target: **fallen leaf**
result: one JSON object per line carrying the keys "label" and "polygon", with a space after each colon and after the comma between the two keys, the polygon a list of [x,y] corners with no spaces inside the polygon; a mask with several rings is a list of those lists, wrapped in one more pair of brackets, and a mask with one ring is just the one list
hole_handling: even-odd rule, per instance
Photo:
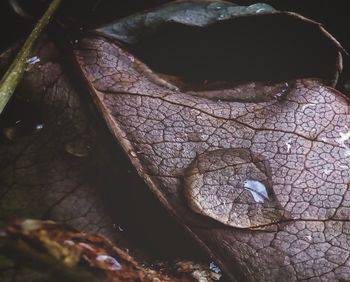
{"label": "fallen leaf", "polygon": [[[92,35],[83,38],[74,50],[77,62],[86,83],[90,84],[91,95],[110,129],[139,173],[163,205],[219,264],[232,280],[253,281],[307,280],[315,277],[329,281],[349,280],[349,255],[347,226],[349,222],[348,184],[350,180],[349,167],[349,99],[319,80],[308,77],[336,78],[341,65],[339,45],[316,23],[302,19],[302,30],[308,26],[326,39],[326,49],[332,45],[330,55],[324,62],[327,70],[323,75],[311,71],[315,65],[309,60],[312,56],[299,57],[299,62],[307,62],[308,72],[299,67],[294,74],[305,78],[289,80],[287,89],[276,87],[270,98],[262,101],[231,99],[223,101],[214,94],[209,97],[204,92],[229,92],[233,89],[227,86],[243,68],[242,64],[235,65],[234,57],[228,56],[225,75],[219,89],[216,84],[220,77],[207,77],[218,69],[214,63],[218,55],[220,63],[225,63],[221,53],[213,52],[202,43],[182,41],[186,26],[176,36],[168,30],[158,38],[158,32],[139,45],[125,47],[119,42]],[[183,49],[173,61],[167,48],[176,41]],[[202,29],[190,27],[190,35],[200,34],[204,36],[210,27]],[[252,60],[240,79],[248,77],[254,65]],[[259,31],[271,29],[252,20]],[[282,50],[283,55],[297,58],[299,54]],[[198,77],[189,75],[196,68],[203,71]],[[245,63],[251,53],[239,53]],[[274,34],[274,44],[279,46],[282,40]],[[323,47],[312,45],[311,51],[316,53]],[[257,66],[261,71],[270,67],[268,63]],[[270,62],[278,64],[281,57],[277,56]],[[223,47],[222,41],[215,40],[213,44]],[[152,59],[164,65],[157,68]],[[284,213],[276,217],[275,208]],[[256,219],[271,219],[255,224]],[[146,59],[150,46],[155,47]],[[272,54],[279,51],[277,47],[270,50]],[[143,53],[137,46],[146,46]],[[292,40],[284,45],[299,43]],[[275,14],[264,19],[274,19]],[[292,18],[302,18],[293,13]],[[280,24],[281,17],[274,24]],[[239,223],[244,217],[245,223]]]}
{"label": "fallen leaf", "polygon": [[45,276],[47,281],[160,281],[182,281],[186,282],[197,281],[214,281],[210,276],[217,277],[208,268],[189,262],[187,271],[178,268],[177,272],[169,273],[169,269],[163,269],[161,273],[146,267],[143,267],[133,259],[130,255],[118,248],[106,239],[100,236],[81,233],[67,226],[50,221],[45,221],[26,219],[27,220],[18,221],[0,230],[0,249],[3,256],[14,259],[15,261],[24,262],[24,266],[30,266],[39,270]]}

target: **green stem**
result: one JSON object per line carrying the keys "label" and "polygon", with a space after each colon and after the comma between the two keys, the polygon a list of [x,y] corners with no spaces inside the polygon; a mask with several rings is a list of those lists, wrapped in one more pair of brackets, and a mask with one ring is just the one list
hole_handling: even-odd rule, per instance
{"label": "green stem", "polygon": [[38,22],[35,27],[32,31],[19,52],[11,65],[3,77],[0,82],[0,115],[10,99],[17,86],[21,79],[25,70],[28,58],[31,53],[34,44],[37,40],[41,33],[47,25],[61,2],[61,0],[53,0],[44,14]]}

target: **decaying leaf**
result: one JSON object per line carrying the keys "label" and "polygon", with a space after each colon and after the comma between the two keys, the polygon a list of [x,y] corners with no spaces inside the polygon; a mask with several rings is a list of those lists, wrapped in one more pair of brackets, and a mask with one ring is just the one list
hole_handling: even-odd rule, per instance
{"label": "decaying leaf", "polygon": [[[229,276],[232,281],[283,281],[315,280],[334,281],[350,279],[349,242],[350,123],[349,99],[325,84],[334,84],[342,67],[341,47],[319,24],[292,13],[274,11],[270,6],[237,7],[225,2],[191,1],[178,3],[122,20],[102,30],[108,35],[87,34],[75,42],[73,59],[86,88],[72,88],[72,81],[77,82],[77,77],[62,75],[61,65],[52,61],[34,66],[36,84],[43,88],[47,118],[38,138],[36,134],[26,135],[17,143],[12,141],[1,147],[1,215],[3,220],[17,216],[51,218],[66,222],[85,231],[100,232],[115,240],[116,236],[111,229],[114,215],[99,196],[102,188],[119,181],[114,174],[114,159],[121,158],[102,143],[93,117],[82,108],[77,93],[87,88],[110,130],[140,175],[160,202]],[[16,267],[5,261],[0,271],[5,272]],[[266,7],[266,13],[251,13],[259,11],[258,7]],[[203,11],[212,12],[203,18]],[[191,16],[185,15],[184,6]]]}
{"label": "decaying leaf", "polygon": [[[16,259],[19,261],[24,261],[24,265],[30,266],[49,273],[47,280],[52,281],[158,281],[212,281],[214,277],[221,277],[202,266],[197,266],[193,263],[187,263],[195,269],[184,271],[178,267],[177,277],[167,274],[165,270],[163,274],[139,265],[130,255],[115,246],[108,240],[100,236],[89,235],[85,233],[80,233],[73,229],[66,226],[50,221],[45,221],[26,219],[28,220],[18,221],[11,225],[5,228],[0,230],[0,249],[3,256]],[[200,277],[197,276],[199,271]]]}
{"label": "decaying leaf", "polygon": [[[83,38],[74,50],[77,62],[98,108],[115,136],[142,177],[167,209],[217,261],[232,280],[253,281],[307,280],[315,278],[329,281],[348,280],[350,276],[348,239],[349,209],[349,128],[350,116],[348,99],[319,80],[308,78],[315,76],[332,81],[336,77],[340,66],[339,45],[317,24],[294,14],[274,12],[254,18],[238,17],[261,32],[269,33],[269,52],[284,55],[271,57],[262,64],[250,60],[252,53],[245,43],[255,40],[241,42],[241,38],[235,36],[232,44],[225,50],[229,31],[240,29],[232,24],[235,19],[199,27],[188,24],[175,25],[181,32],[173,33],[173,22],[134,45],[125,46],[119,42],[92,35]],[[236,73],[240,79],[260,80],[272,68],[279,80],[279,64],[285,65],[288,75],[296,71],[284,89],[277,85],[269,99],[219,99],[229,96],[237,80]],[[292,18],[300,23],[300,32],[311,31],[311,45],[304,48],[304,41],[280,28]],[[314,69],[316,60],[311,53],[317,54],[320,49],[326,52],[318,60],[326,70],[322,74]],[[241,53],[236,64],[237,54],[229,49],[238,45],[247,49]],[[284,58],[298,59],[298,68],[287,62]],[[258,58],[264,58],[264,53],[259,53],[264,37],[257,44]],[[150,13],[135,16],[139,25]],[[216,31],[217,40],[211,43],[211,28]],[[176,47],[183,46],[177,54],[171,47],[174,42]],[[217,47],[214,52],[203,43],[202,38],[211,47]],[[253,76],[256,70],[263,72],[262,76]],[[214,92],[209,98],[205,92]],[[228,51],[220,54],[220,49]],[[237,88],[244,93],[244,88]]]}

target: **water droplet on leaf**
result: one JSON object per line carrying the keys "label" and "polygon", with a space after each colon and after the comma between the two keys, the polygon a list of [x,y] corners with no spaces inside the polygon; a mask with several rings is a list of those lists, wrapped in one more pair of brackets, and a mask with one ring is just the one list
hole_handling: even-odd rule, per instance
{"label": "water droplet on leaf", "polygon": [[80,140],[75,140],[66,144],[65,147],[65,151],[70,154],[76,157],[84,157],[88,156],[91,150],[91,146],[87,143],[87,141],[83,139],[78,139]]}
{"label": "water droplet on leaf", "polygon": [[210,270],[215,273],[220,273],[221,271],[220,267],[215,264],[217,263],[213,262],[210,262],[209,267]]}
{"label": "water droplet on leaf", "polygon": [[257,203],[264,203],[265,199],[269,199],[266,188],[264,184],[256,180],[248,180],[244,181],[244,188],[245,188],[249,191],[250,191],[254,199]]}
{"label": "water droplet on leaf", "polygon": [[216,11],[219,11],[223,9],[224,7],[224,3],[220,2],[212,2],[214,3],[210,3],[207,8],[210,12],[212,10]]}
{"label": "water droplet on leaf", "polygon": [[32,56],[34,57],[29,58],[26,62],[31,65],[33,65],[39,62],[40,62],[40,58],[36,56]]}
{"label": "water droplet on leaf", "polygon": [[252,154],[248,149],[218,149],[198,156],[192,163],[186,173],[184,178],[185,190],[185,194],[191,209],[197,213],[210,217],[218,221],[233,227],[242,228],[255,228],[281,221],[284,217],[284,212],[276,199],[270,182],[268,170],[265,163]]}
{"label": "water droplet on leaf", "polygon": [[132,150],[130,151],[129,152],[130,156],[134,158],[138,157],[137,156],[136,152]]}
{"label": "water droplet on leaf", "polygon": [[223,20],[227,17],[223,14],[220,14],[218,17],[218,20]]}
{"label": "water droplet on leaf", "polygon": [[274,11],[274,8],[271,6],[267,4],[263,3],[255,3],[257,4],[253,4],[247,7],[247,11],[253,12],[257,14],[266,13],[270,13]]}
{"label": "water droplet on leaf", "polygon": [[36,130],[42,130],[44,126],[43,124],[37,124],[36,126]]}
{"label": "water droplet on leaf", "polygon": [[96,261],[100,262],[101,264],[100,266],[104,269],[106,269],[112,271],[120,271],[122,268],[121,264],[114,258],[110,256],[106,255],[100,255],[96,257]]}

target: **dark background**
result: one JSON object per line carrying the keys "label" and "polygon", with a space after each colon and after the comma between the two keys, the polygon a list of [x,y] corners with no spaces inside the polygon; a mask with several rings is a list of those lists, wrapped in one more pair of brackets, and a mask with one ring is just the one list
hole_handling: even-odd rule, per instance
{"label": "dark background", "polygon": [[[69,31],[77,30],[82,27],[86,28],[93,27],[127,16],[138,11],[149,9],[171,1],[167,0],[153,0],[143,1],[131,0],[127,1],[117,0],[77,0],[71,1],[63,0],[56,19],[56,23],[60,26]],[[269,4],[279,10],[293,11],[323,24],[326,29],[339,41],[348,52],[350,51],[350,39],[349,32],[347,28],[350,24],[350,10],[347,0],[271,0],[261,1],[240,0],[236,1],[230,1],[243,5],[247,5],[259,2],[264,2]],[[4,50],[15,42],[25,38],[27,34],[31,31],[36,21],[47,7],[49,0],[0,0],[0,32],[1,36],[0,45],[0,52]],[[344,62],[344,70],[338,85],[338,89],[347,93],[348,89],[344,87],[345,81],[349,80],[350,75],[349,58],[345,55]],[[32,19],[24,18],[15,13],[9,2],[17,2],[25,12],[32,17]]]}
{"label": "dark background", "polygon": [[[154,7],[160,4],[170,2],[165,0],[153,0],[143,1],[131,0],[127,1],[117,0],[80,0],[68,1],[63,0],[62,6],[59,13],[59,20],[61,24],[77,26],[89,26],[107,22],[114,19],[123,17],[135,12]],[[348,1],[344,0],[269,0],[265,1],[261,1],[273,5],[276,9],[297,12],[316,21],[323,23],[327,30],[331,32],[343,45],[348,50],[350,50],[350,37],[347,30],[350,20],[350,11]],[[1,21],[0,30],[1,35],[0,48],[3,49],[19,38],[25,36],[32,28],[35,20],[25,19],[15,13],[7,0],[2,0],[0,3],[0,17]],[[46,6],[49,1],[45,0],[17,0],[28,14],[37,17],[44,11]],[[231,1],[240,4],[247,5],[260,1],[241,1]]]}

